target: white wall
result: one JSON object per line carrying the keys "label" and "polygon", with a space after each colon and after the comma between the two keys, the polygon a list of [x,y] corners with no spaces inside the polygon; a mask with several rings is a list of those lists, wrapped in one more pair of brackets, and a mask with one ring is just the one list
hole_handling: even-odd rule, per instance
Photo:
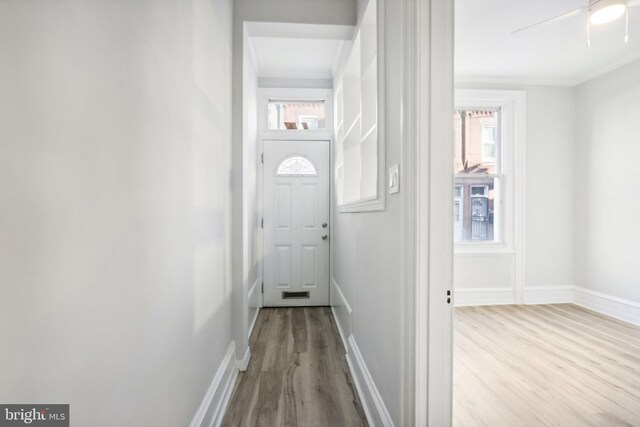
{"label": "white wall", "polygon": [[580,85],[576,89],[576,127],[574,193],[574,276],[576,285],[612,296],[640,303],[640,270],[637,265],[640,258],[640,227],[636,224],[640,214],[639,180],[640,138],[638,131],[638,119],[640,115],[640,60]]}
{"label": "white wall", "polygon": [[[247,77],[243,71],[246,57],[244,22],[271,22],[336,25],[354,25],[356,18],[355,0],[235,0],[233,14],[233,96],[232,115],[233,119],[232,132],[232,218],[231,238],[233,243],[232,250],[232,278],[234,317],[233,321],[234,327],[233,335],[237,345],[237,357],[241,358],[245,353],[248,343],[249,309],[248,295],[252,284],[247,273],[251,268],[248,263],[246,255],[249,251],[246,226],[249,213],[252,209],[243,193],[246,183],[250,188],[254,183],[247,183],[254,178],[244,169],[251,154],[245,154],[245,150],[252,150],[250,140],[245,138],[245,96],[243,92],[243,83]],[[249,90],[254,91],[253,82]],[[249,239],[258,240],[254,236]]]}
{"label": "white wall", "polygon": [[[526,96],[526,168],[524,175],[526,184],[525,195],[525,237],[524,280],[525,290],[537,287],[555,287],[573,285],[571,260],[573,248],[572,226],[573,216],[573,167],[574,115],[575,89],[570,87],[494,85],[465,83],[457,86],[461,88],[525,90]],[[500,254],[456,254],[454,261],[454,284],[459,301],[480,302],[476,290],[491,288],[485,295],[491,302],[514,303],[513,297],[516,280],[516,260],[513,253]]]}
{"label": "white wall", "polygon": [[258,176],[260,149],[259,151],[257,124],[258,118],[257,103],[258,79],[250,52],[245,45],[243,66],[244,80],[243,90],[244,102],[244,149],[243,153],[244,159],[243,171],[244,175],[243,230],[244,269],[245,281],[248,287],[247,297],[248,301],[246,336],[247,340],[250,333],[250,328],[262,303],[261,287],[262,273],[261,249],[260,216],[258,202],[260,177]]}
{"label": "white wall", "polygon": [[230,292],[226,276],[228,204],[228,151],[230,138],[231,30],[231,0],[182,0],[119,2],[84,0],[6,0],[0,3],[0,135],[0,343],[0,402],[70,403],[72,425],[110,426],[187,425],[195,413],[231,341]]}
{"label": "white wall", "polygon": [[[386,197],[386,211],[370,213],[335,213],[332,225],[332,249],[333,269],[332,304],[336,312],[341,330],[347,337],[353,335],[372,378],[395,425],[401,425],[402,400],[403,320],[404,284],[401,280],[402,274],[402,210],[404,191]],[[386,98],[385,113],[386,163],[387,167],[401,162],[403,141],[402,125],[403,59],[403,8],[401,0],[386,0],[386,59]],[[336,200],[334,196],[332,211],[337,212]]]}
{"label": "white wall", "polygon": [[527,87],[526,180],[525,246],[525,287],[552,286],[564,286],[573,284],[571,260],[573,251],[572,231],[573,213],[574,128],[575,90],[570,87]]}
{"label": "white wall", "polygon": [[313,0],[236,0],[234,6],[234,17],[237,22],[247,21],[310,24],[337,25],[356,25],[356,0],[325,0],[321,1]]}
{"label": "white wall", "polygon": [[270,78],[262,77],[258,79],[258,86],[261,88],[291,88],[314,89],[333,89],[333,79],[319,79],[297,78]]}

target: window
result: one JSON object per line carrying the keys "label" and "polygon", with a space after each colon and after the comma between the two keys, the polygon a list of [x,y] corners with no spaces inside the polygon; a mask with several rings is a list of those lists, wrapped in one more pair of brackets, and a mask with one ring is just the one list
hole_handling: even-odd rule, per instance
{"label": "window", "polygon": [[518,253],[522,250],[523,237],[524,185],[523,174],[525,166],[525,92],[517,90],[489,90],[459,89],[455,91],[454,132],[455,153],[453,162],[454,182],[453,207],[455,252],[468,254],[497,252]]}
{"label": "window", "polygon": [[315,167],[311,161],[304,157],[300,156],[292,156],[283,160],[277,168],[276,175],[281,176],[316,176],[317,172]]}
{"label": "window", "polygon": [[471,188],[471,197],[475,197],[479,196],[486,197],[488,196],[488,186],[476,186],[472,185]]}
{"label": "window", "polygon": [[321,130],[326,129],[326,109],[324,100],[316,101],[286,101],[268,100],[268,107],[267,129],[272,130]]}
{"label": "window", "polygon": [[503,177],[502,163],[500,156],[501,129],[500,125],[502,112],[499,107],[483,108],[467,108],[459,107],[454,114],[454,127],[455,149],[454,162],[455,184],[454,205],[454,240],[458,242],[473,242],[478,243],[499,242],[501,238],[502,207],[500,190]]}
{"label": "window", "polygon": [[455,186],[454,191],[454,198],[458,199],[459,198],[463,197],[463,187],[461,186]]}

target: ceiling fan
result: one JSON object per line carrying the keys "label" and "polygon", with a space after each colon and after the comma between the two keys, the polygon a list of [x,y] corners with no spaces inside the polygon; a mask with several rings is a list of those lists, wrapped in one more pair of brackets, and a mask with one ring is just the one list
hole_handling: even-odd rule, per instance
{"label": "ceiling fan", "polygon": [[611,22],[625,15],[626,24],[625,43],[628,42],[628,7],[640,7],[640,0],[589,0],[588,4],[585,6],[567,13],[554,17],[545,20],[519,29],[512,32],[512,34],[532,28],[541,25],[547,24],[558,21],[578,15],[584,12],[588,13],[588,36],[587,43],[590,47],[590,24],[601,25]]}

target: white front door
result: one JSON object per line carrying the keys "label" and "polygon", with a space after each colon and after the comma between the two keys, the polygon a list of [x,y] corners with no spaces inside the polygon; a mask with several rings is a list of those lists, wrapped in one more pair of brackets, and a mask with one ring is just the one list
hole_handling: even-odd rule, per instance
{"label": "white front door", "polygon": [[264,261],[264,306],[304,306],[329,305],[329,170],[330,152],[329,141],[264,141],[264,164],[263,171],[264,193]]}

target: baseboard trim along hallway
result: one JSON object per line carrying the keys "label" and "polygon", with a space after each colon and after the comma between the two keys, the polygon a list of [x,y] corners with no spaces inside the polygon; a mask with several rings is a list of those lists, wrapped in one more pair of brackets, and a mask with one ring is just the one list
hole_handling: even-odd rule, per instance
{"label": "baseboard trim along hallway", "polygon": [[204,398],[193,419],[190,424],[190,427],[216,427],[220,426],[230,399],[236,380],[238,373],[236,366],[235,351],[236,347],[234,342],[232,341],[229,346],[224,358],[214,377],[212,382],[206,393]]}
{"label": "baseboard trim along hallway", "polygon": [[331,298],[333,316],[343,344],[347,350],[346,359],[353,377],[354,383],[362,402],[363,407],[368,423],[372,426],[394,426],[393,421],[373,379],[369,371],[352,332],[352,310],[340,287],[334,278],[332,278]]}
{"label": "baseboard trim along hallway", "polygon": [[371,426],[376,426],[393,427],[394,424],[381,396],[369,371],[352,334],[348,340],[349,346],[349,350],[346,356],[348,363],[368,421]]}
{"label": "baseboard trim along hallway", "polygon": [[236,368],[240,371],[245,371],[247,368],[251,357],[250,346],[249,348],[248,346],[242,359],[237,359],[236,362]]}

